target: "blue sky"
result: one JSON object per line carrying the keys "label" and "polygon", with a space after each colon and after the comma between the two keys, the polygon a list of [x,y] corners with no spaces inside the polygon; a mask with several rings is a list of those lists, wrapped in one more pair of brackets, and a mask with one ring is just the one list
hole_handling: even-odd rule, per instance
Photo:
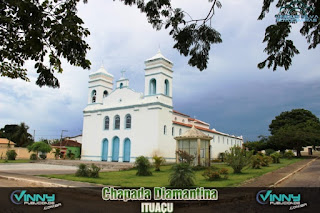
{"label": "blue sky", "polygon": [[[33,69],[33,61],[26,62],[31,82],[0,77],[0,128],[7,124],[17,124],[24,121],[30,128],[30,133],[36,132],[36,138],[59,138],[62,129],[69,131],[63,134],[70,136],[81,134],[82,126],[82,112],[87,103],[88,83],[88,73],[95,71],[103,64],[106,69],[115,76],[115,81],[120,77],[122,68],[126,70],[126,75],[130,80],[130,85],[135,91],[143,92],[144,84],[144,61],[157,53],[160,44],[161,52],[174,63],[173,94],[174,109],[210,123],[212,128],[231,134],[244,136],[245,140],[255,140],[258,135],[268,135],[268,126],[274,117],[282,112],[297,108],[304,108],[310,110],[320,118],[320,50],[307,50],[308,42],[298,33],[302,23],[294,25],[290,36],[301,53],[294,58],[293,64],[289,71],[280,68],[275,72],[268,69],[259,70],[256,65],[267,57],[263,52],[265,46],[262,42],[266,26],[275,23],[274,16],[278,9],[272,9],[264,21],[257,21],[263,1],[249,0],[234,0],[222,1],[222,9],[217,9],[211,25],[222,34],[223,43],[212,46],[208,68],[201,72],[187,64],[188,59],[180,55],[173,47],[174,43],[167,30],[155,31],[147,22],[145,16],[134,7],[126,6],[118,1],[94,0],[85,5],[79,4],[79,14],[92,34],[86,39],[92,48],[87,55],[93,64],[90,71],[71,66],[64,62],[64,74],[56,74],[60,82],[60,89],[40,88],[35,85],[36,73]],[[210,9],[210,3],[206,0],[175,0],[173,5],[187,11],[194,19],[204,17]]]}

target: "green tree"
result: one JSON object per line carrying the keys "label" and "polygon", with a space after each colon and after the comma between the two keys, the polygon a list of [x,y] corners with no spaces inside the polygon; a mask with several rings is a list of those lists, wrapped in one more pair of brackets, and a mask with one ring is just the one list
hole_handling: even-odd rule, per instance
{"label": "green tree", "polygon": [[27,147],[30,153],[31,151],[36,152],[37,155],[37,157],[39,152],[48,153],[52,150],[52,147],[49,145],[43,142],[36,142],[31,145]]}
{"label": "green tree", "polygon": [[164,158],[160,156],[154,155],[152,158],[154,162],[155,170],[156,171],[160,171],[160,167],[164,162],[165,164],[165,160]]}
{"label": "green tree", "polygon": [[12,125],[5,125],[4,128],[0,129],[0,137],[6,138],[14,142],[15,142],[17,147],[25,147],[32,143],[33,142],[31,134],[28,133],[28,131],[29,127],[23,122],[19,125],[14,124]]}
{"label": "green tree", "polygon": [[245,143],[244,142],[244,146],[250,150],[250,151],[253,150],[255,155],[258,151],[259,151],[263,150],[267,148],[267,145],[268,137],[261,135],[257,137],[261,140],[257,141],[249,141]]}
{"label": "green tree", "polygon": [[281,150],[289,149],[293,149],[297,151],[297,157],[301,156],[300,150],[305,146],[318,145],[320,144],[320,123],[319,119],[311,112],[307,110],[303,109],[294,109],[290,111],[283,112],[273,120],[269,126],[269,129],[272,135],[270,139],[269,145]]}
{"label": "green tree", "polygon": [[225,156],[227,164],[233,168],[235,174],[236,173],[241,173],[241,170],[250,163],[250,159],[252,155],[251,152],[248,152],[243,149],[239,147],[232,147],[231,146],[230,151],[226,151],[226,156]]}

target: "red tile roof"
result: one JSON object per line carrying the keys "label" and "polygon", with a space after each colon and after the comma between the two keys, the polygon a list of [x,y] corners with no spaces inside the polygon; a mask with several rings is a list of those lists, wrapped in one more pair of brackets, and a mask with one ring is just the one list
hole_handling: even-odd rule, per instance
{"label": "red tile roof", "polygon": [[[81,147],[81,143],[76,142],[78,141],[68,140],[64,140],[61,142],[61,146],[65,146],[76,147]],[[60,146],[60,142],[53,144],[53,146]]]}
{"label": "red tile roof", "polygon": [[183,116],[190,117],[190,116],[179,112],[175,110],[173,110],[174,113],[179,114]]}

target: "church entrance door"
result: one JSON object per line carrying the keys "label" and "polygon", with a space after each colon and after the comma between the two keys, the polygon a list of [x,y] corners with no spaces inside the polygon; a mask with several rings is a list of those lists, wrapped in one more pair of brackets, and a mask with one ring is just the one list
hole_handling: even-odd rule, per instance
{"label": "church entrance door", "polygon": [[112,161],[114,162],[118,162],[119,158],[119,139],[118,137],[114,137],[113,141],[112,152]]}
{"label": "church entrance door", "polygon": [[108,140],[106,139],[103,140],[102,151],[102,161],[107,161],[108,153]]}
{"label": "church entrance door", "polygon": [[130,157],[131,143],[130,139],[126,138],[124,142],[124,153],[123,157],[124,155],[123,160],[124,162],[128,162],[130,161]]}

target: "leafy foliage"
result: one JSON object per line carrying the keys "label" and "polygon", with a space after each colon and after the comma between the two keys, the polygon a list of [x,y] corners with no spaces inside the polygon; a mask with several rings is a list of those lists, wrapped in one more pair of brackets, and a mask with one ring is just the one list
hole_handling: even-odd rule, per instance
{"label": "leafy foliage", "polygon": [[[277,24],[273,24],[266,28],[265,35],[263,42],[267,42],[267,46],[264,50],[268,55],[267,59],[262,62],[258,64],[258,68],[262,69],[267,65],[268,69],[269,68],[273,67],[274,72],[278,66],[283,67],[288,70],[292,63],[292,59],[295,55],[300,53],[293,43],[293,41],[288,39],[291,32],[290,30],[292,23],[284,22],[278,22]],[[301,35],[305,36],[306,40],[310,45],[307,49],[316,48],[320,41],[320,20],[318,17],[318,22],[303,22],[303,26],[300,30]],[[312,0],[302,0],[308,7],[312,8],[313,6],[314,10],[308,10],[306,15],[312,16],[316,15],[320,18],[320,2]],[[264,0],[261,13],[258,19],[262,20],[269,11],[271,3],[275,0]],[[276,6],[279,9],[284,7],[289,1],[278,0]],[[293,6],[296,6],[300,1],[292,1]]]}
{"label": "leafy foliage", "polygon": [[37,152],[48,153],[52,150],[51,146],[43,142],[36,142],[31,145],[27,147],[30,153],[32,151],[37,153],[37,154],[39,153]]}
{"label": "leafy foliage", "polygon": [[164,162],[165,164],[165,160],[164,158],[160,156],[154,155],[152,159],[153,159],[155,168],[155,171],[160,171],[160,167]]}
{"label": "leafy foliage", "polygon": [[6,152],[7,160],[15,160],[17,155],[16,151],[14,150],[9,150]]}
{"label": "leafy foliage", "polygon": [[78,169],[75,174],[75,176],[82,177],[88,177],[89,175],[89,173],[88,168],[86,164],[79,164]]}
{"label": "leafy foliage", "polygon": [[284,158],[291,159],[295,156],[293,152],[290,150],[288,151],[286,151],[283,156]]}
{"label": "leafy foliage", "polygon": [[151,170],[150,172],[151,165],[149,161],[146,157],[142,156],[140,156],[136,158],[135,162],[135,166],[137,169],[138,170],[136,174],[138,176],[151,176],[152,174]]}
{"label": "leafy foliage", "polygon": [[297,150],[297,157],[301,156],[300,150],[305,146],[312,145],[320,145],[320,123],[319,119],[308,110],[300,109],[295,109],[289,112],[283,112],[273,120],[269,126],[269,129],[272,135],[268,143],[270,147],[280,150],[291,149]]}
{"label": "leafy foliage", "polygon": [[267,156],[269,156],[276,151],[273,149],[266,149],[265,152]]}
{"label": "leafy foliage", "polygon": [[21,125],[12,124],[14,125],[5,125],[4,128],[0,129],[0,137],[6,138],[16,143],[16,145],[14,146],[21,147],[25,147],[29,145],[33,142],[31,134],[28,133],[28,131],[29,127],[23,122],[19,124]]}
{"label": "leafy foliage", "polygon": [[189,65],[197,67],[201,71],[207,68],[209,53],[212,44],[222,43],[221,34],[211,26],[211,20],[214,14],[216,8],[222,8],[220,1],[214,0],[209,0],[209,2],[213,2],[208,14],[205,18],[195,20],[186,12],[179,8],[173,8],[171,4],[170,0],[152,0],[148,1],[140,0],[119,0],[128,5],[136,4],[137,7],[141,12],[146,14],[148,21],[156,30],[160,30],[164,26],[165,29],[170,29],[169,33],[175,41],[174,48],[178,50],[181,55],[187,56],[191,57],[188,62]]}
{"label": "leafy foliage", "polygon": [[[27,70],[23,68],[25,61],[30,60],[36,61],[34,67],[39,75],[36,84],[41,86],[59,87],[59,80],[54,76],[54,72],[61,73],[63,70],[61,66],[61,58],[65,58],[71,65],[79,66],[85,69],[90,68],[90,61],[85,58],[87,51],[89,47],[84,38],[89,35],[89,31],[83,27],[83,20],[76,15],[77,11],[76,5],[81,0],[71,0],[67,1],[61,0],[50,0],[40,1],[36,0],[28,1],[19,1],[1,0],[0,17],[0,35],[1,39],[0,50],[0,76],[6,76],[10,78],[19,78],[28,81]],[[46,58],[49,62],[49,66],[44,63]]]}
{"label": "leafy foliage", "polygon": [[191,165],[193,161],[195,158],[195,156],[191,155],[185,151],[181,150],[177,150],[179,151],[176,151],[176,153],[179,157],[179,162],[186,163],[190,165]]}
{"label": "leafy foliage", "polygon": [[88,172],[89,177],[96,178],[100,177],[99,176],[99,173],[101,169],[101,168],[95,165],[96,164],[91,164],[91,167],[89,167]]}
{"label": "leafy foliage", "polygon": [[272,157],[268,156],[260,155],[255,155],[251,157],[251,165],[253,169],[260,169],[262,165],[263,166],[269,166],[269,164],[273,162]]}
{"label": "leafy foliage", "polygon": [[252,154],[239,147],[231,147],[229,152],[226,152],[226,162],[234,169],[234,173],[241,173],[241,170],[250,163],[250,159]]}
{"label": "leafy foliage", "polygon": [[210,167],[201,175],[204,177],[204,178],[210,181],[222,179],[221,178],[222,175],[223,179],[228,179],[228,169],[224,168],[222,168],[219,170],[215,170]]}
{"label": "leafy foliage", "polygon": [[101,168],[95,165],[96,164],[91,164],[91,166],[89,167],[85,164],[79,164],[78,169],[75,174],[75,176],[82,177],[88,177],[97,178],[99,177],[99,173],[101,169]]}
{"label": "leafy foliage", "polygon": [[185,163],[181,163],[173,166],[172,169],[173,170],[171,174],[170,175],[169,180],[170,186],[180,188],[189,187],[194,186],[195,182],[195,177],[194,172],[189,164]]}
{"label": "leafy foliage", "polygon": [[33,152],[30,156],[30,160],[37,160],[38,159],[36,154],[34,153]]}
{"label": "leafy foliage", "polygon": [[269,156],[273,158],[272,159],[273,163],[280,163],[280,153],[276,152],[272,154]]}

